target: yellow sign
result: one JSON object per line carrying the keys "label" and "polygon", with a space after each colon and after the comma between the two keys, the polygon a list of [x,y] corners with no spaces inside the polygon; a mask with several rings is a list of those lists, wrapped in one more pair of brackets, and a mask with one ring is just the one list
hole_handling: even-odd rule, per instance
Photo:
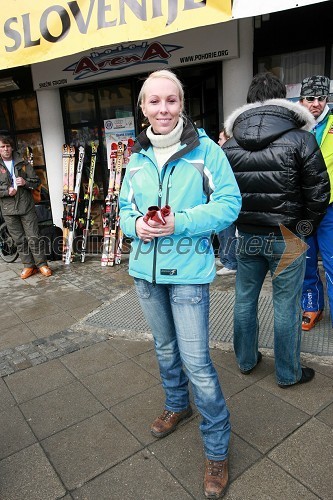
{"label": "yellow sign", "polygon": [[56,0],[36,0],[29,2],[25,0],[6,0],[6,7],[0,10],[1,38],[0,69],[40,62],[111,44],[148,39],[192,28],[224,22],[231,19],[231,0],[76,0],[72,1]]}

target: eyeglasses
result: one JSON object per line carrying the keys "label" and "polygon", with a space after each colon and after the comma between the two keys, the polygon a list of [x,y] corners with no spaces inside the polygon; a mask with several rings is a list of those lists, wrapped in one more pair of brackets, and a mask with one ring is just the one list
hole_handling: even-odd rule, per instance
{"label": "eyeglasses", "polygon": [[302,99],[304,99],[309,102],[314,102],[315,100],[319,100],[317,101],[321,102],[325,101],[328,97],[327,95],[322,95],[320,96],[301,96]]}

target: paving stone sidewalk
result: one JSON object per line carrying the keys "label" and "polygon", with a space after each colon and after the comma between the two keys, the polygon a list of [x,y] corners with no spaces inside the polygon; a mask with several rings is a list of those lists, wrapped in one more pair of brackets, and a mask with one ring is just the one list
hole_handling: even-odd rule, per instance
{"label": "paving stone sidewalk", "polygon": [[[20,263],[8,264],[0,262],[0,371],[0,415],[2,426],[0,445],[0,500],[47,500],[60,499],[99,500],[202,499],[203,453],[199,430],[200,416],[195,412],[192,418],[182,424],[176,432],[159,441],[149,433],[149,425],[163,407],[163,396],[151,335],[128,336],[123,332],[88,327],[85,320],[88,315],[128,292],[133,284],[128,274],[126,262],[114,268],[102,269],[98,261],[91,258],[85,264],[75,263],[67,267],[60,262],[50,263],[55,272],[49,279],[36,275],[25,281],[19,279]],[[282,390],[276,386],[274,375],[274,360],[270,350],[264,349],[264,360],[250,376],[240,375],[230,344],[211,350],[231,415],[232,433],[230,452],[230,487],[224,499],[263,500],[269,499],[294,500],[331,499],[333,488],[333,363],[331,359],[317,356],[306,357],[307,364],[315,368],[317,377],[309,384]],[[217,278],[213,286],[216,290],[233,291],[235,277]],[[268,279],[263,291],[270,292]]]}

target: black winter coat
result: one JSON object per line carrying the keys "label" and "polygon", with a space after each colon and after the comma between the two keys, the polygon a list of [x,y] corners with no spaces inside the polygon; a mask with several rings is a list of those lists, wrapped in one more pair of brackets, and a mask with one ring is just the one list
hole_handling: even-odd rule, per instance
{"label": "black winter coat", "polygon": [[326,211],[330,196],[330,185],[326,167],[315,137],[309,132],[315,123],[311,113],[299,104],[283,99],[273,99],[262,103],[248,104],[235,111],[225,122],[226,133],[232,137],[222,146],[232,167],[242,195],[242,208],[236,224],[239,229],[245,232],[257,234],[279,234],[279,223],[293,231],[307,236],[316,229]]}

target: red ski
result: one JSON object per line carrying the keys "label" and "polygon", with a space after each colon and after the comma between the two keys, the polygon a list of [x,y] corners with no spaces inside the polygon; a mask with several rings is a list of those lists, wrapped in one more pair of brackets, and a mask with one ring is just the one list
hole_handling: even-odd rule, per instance
{"label": "red ski", "polygon": [[119,194],[121,185],[122,171],[124,160],[125,144],[121,142],[111,144],[111,165],[109,181],[108,192],[105,202],[105,211],[103,217],[103,226],[104,230],[103,247],[101,262],[101,266],[112,266],[120,263],[121,257],[122,234],[119,225]]}

